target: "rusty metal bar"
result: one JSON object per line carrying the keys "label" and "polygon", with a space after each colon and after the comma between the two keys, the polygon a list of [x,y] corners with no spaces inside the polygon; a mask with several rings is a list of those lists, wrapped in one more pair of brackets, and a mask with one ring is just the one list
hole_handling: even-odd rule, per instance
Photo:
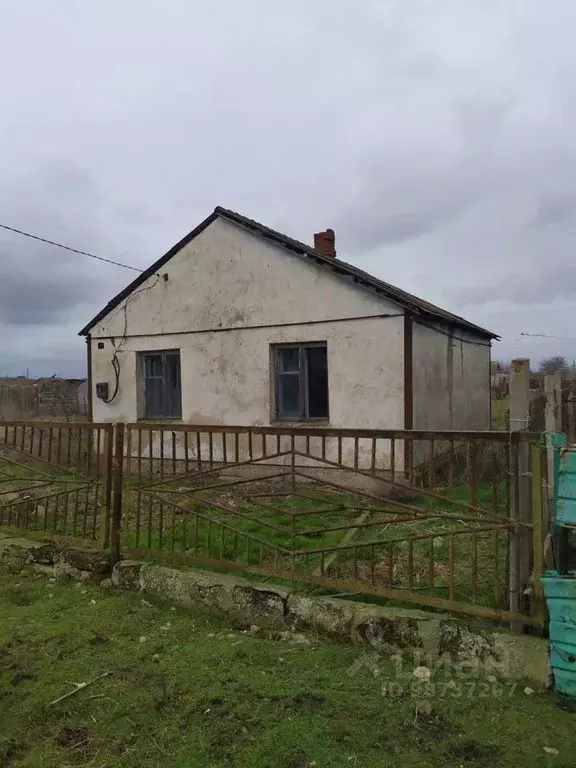
{"label": "rusty metal bar", "polygon": [[429,443],[429,454],[428,477],[428,483],[429,487],[433,492],[436,484],[435,461],[435,441],[433,438]]}
{"label": "rusty metal bar", "polygon": [[[406,483],[388,481],[390,485],[397,487],[405,491],[416,491],[416,495],[425,496],[465,509],[469,511],[482,513],[483,515],[500,523],[508,519],[492,513],[490,509],[483,507],[476,507],[466,502],[456,499],[447,499],[445,495],[440,494],[420,488],[416,488]],[[397,503],[365,492],[355,492],[364,497],[379,501],[385,501],[389,504],[395,504]],[[322,484],[333,487],[349,493],[349,488],[327,480],[322,480]],[[310,480],[317,480],[313,476],[304,474],[300,469],[297,474]],[[370,473],[358,469],[357,473],[371,478]],[[336,464],[327,459],[326,463],[336,467]],[[529,528],[530,524],[520,523]],[[297,455],[305,455],[296,452]]]}
{"label": "rusty metal bar", "polygon": [[[278,433],[284,435],[304,436],[309,435],[331,437],[347,437],[370,438],[375,437],[384,439],[413,440],[458,440],[508,443],[510,432],[503,430],[396,430],[339,428],[323,427],[306,427],[272,426],[260,427],[248,425],[234,425],[234,429],[241,433],[246,433],[274,435]],[[537,442],[540,438],[540,432],[521,432],[520,442]],[[178,429],[192,431],[206,431],[206,425],[182,424]],[[151,425],[156,431],[169,431],[174,427],[164,422],[156,422]],[[230,430],[228,426],[210,425],[209,430],[213,433],[219,433]],[[150,423],[133,422],[126,425],[134,429],[146,429]],[[11,424],[35,424],[35,422],[7,422]],[[98,425],[104,427],[105,422]],[[66,422],[61,426],[67,426]]]}
{"label": "rusty metal bar", "polygon": [[103,447],[104,455],[104,500],[101,511],[100,520],[100,544],[102,549],[106,549],[110,542],[110,521],[112,497],[113,467],[113,447],[112,438],[113,434],[111,425],[107,425],[107,427],[104,431],[104,443]]}
{"label": "rusty metal bar", "polygon": [[469,479],[471,503],[475,506],[477,506],[478,496],[477,461],[477,450],[475,442],[470,442],[468,445],[467,457],[468,461]]}
{"label": "rusty metal bar", "polygon": [[413,548],[414,542],[409,539],[408,544],[407,561],[408,583],[408,589],[412,591],[414,584],[414,580],[413,557]]}
{"label": "rusty metal bar", "polygon": [[450,487],[454,487],[455,483],[455,467],[456,459],[455,444],[454,439],[450,439],[449,458],[449,471],[448,482]]}
{"label": "rusty metal bar", "polygon": [[120,423],[116,423],[114,427],[115,432],[114,449],[114,476],[112,506],[110,533],[110,543],[112,558],[116,563],[120,558],[120,542],[122,519],[123,472],[124,458],[124,425]]}
{"label": "rusty metal bar", "polygon": [[175,476],[177,472],[176,455],[176,433],[174,430],[172,433],[172,475]]}
{"label": "rusty metal bar", "polygon": [[184,554],[187,550],[187,536],[188,514],[182,514],[182,551]]}
{"label": "rusty metal bar", "polygon": [[500,574],[499,549],[499,531],[493,531],[493,554],[494,576],[495,581],[494,584],[494,592],[495,606],[499,607],[501,603],[502,593],[501,595]]}
{"label": "rusty metal bar", "polygon": [[171,522],[171,538],[170,551],[173,553],[175,550],[175,545],[176,523],[176,508],[172,507]]}
{"label": "rusty metal bar", "polygon": [[39,430],[38,451],[38,455],[41,459],[42,458],[42,454],[43,436],[44,431],[42,427],[40,427]]}
{"label": "rusty metal bar", "polygon": [[186,476],[189,472],[189,434],[186,430],[184,433],[184,443],[185,463],[184,462],[185,471]]}
{"label": "rusty metal bar", "polygon": [[471,569],[472,591],[472,600],[475,604],[477,601],[477,584],[478,580],[477,565],[477,537],[476,533],[472,533],[472,558]]}
{"label": "rusty metal bar", "polygon": [[221,433],[222,445],[222,460],[225,466],[227,463],[227,434],[224,432]]}
{"label": "rusty metal bar", "polygon": [[202,471],[202,458],[201,454],[202,452],[201,435],[200,431],[196,431],[196,442],[197,458],[197,462],[198,472]]}
{"label": "rusty metal bar", "polygon": [[450,534],[449,541],[449,589],[450,601],[455,601],[455,561],[454,538],[453,534]]}
{"label": "rusty metal bar", "polygon": [[[152,483],[148,483],[141,486],[141,490],[154,489],[159,489],[160,486],[170,484],[174,480],[170,477],[165,480],[158,480]],[[212,475],[218,472],[218,468],[214,468],[197,472],[190,473],[195,480],[203,476],[207,476]],[[232,464],[227,467],[229,469],[250,464],[256,464],[263,459],[257,459],[253,461],[247,460],[236,464]],[[290,451],[286,451],[279,454],[273,454],[267,457],[269,459],[273,459],[282,457],[288,455]],[[211,487],[223,487],[227,485],[234,485],[241,481],[234,480],[215,486],[208,486]],[[246,481],[252,482],[255,478],[250,478]],[[200,489],[204,491],[207,487]],[[184,480],[185,476],[180,479]]]}
{"label": "rusty metal bar", "polygon": [[430,590],[432,591],[434,587],[434,553],[433,538],[429,536],[428,571],[428,585]]}

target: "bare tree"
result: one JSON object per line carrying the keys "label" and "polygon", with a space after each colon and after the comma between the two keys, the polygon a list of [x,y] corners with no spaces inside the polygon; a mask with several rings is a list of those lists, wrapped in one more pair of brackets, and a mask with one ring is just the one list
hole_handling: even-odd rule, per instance
{"label": "bare tree", "polygon": [[561,355],[555,355],[541,361],[539,367],[539,372],[546,374],[552,374],[558,372],[566,373],[568,369],[568,365],[565,357]]}

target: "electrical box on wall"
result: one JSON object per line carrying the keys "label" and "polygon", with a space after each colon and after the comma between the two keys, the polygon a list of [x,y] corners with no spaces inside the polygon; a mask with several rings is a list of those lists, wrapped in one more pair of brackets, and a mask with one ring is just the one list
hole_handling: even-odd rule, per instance
{"label": "electrical box on wall", "polygon": [[109,384],[106,382],[96,382],[96,394],[99,399],[106,401],[109,397]]}

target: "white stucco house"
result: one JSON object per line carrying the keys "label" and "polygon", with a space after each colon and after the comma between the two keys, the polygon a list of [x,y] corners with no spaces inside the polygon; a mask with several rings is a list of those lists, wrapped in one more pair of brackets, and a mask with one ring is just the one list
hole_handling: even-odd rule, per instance
{"label": "white stucco house", "polygon": [[204,425],[326,425],[345,428],[489,430],[490,426],[490,350],[495,334],[367,274],[337,257],[333,230],[315,234],[313,248],[232,211],[218,207],[209,216],[109,302],[79,333],[87,338],[90,412],[93,421],[171,420]]}

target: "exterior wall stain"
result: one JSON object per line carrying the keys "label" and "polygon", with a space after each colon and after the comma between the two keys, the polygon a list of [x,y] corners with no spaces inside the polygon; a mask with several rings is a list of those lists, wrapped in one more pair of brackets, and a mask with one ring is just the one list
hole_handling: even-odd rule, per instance
{"label": "exterior wall stain", "polygon": [[437,329],[414,322],[414,428],[437,430],[449,429],[464,430],[477,430],[490,429],[490,390],[488,385],[490,365],[490,347],[486,344],[479,344],[476,339],[468,334],[458,332],[458,337],[442,326]]}

